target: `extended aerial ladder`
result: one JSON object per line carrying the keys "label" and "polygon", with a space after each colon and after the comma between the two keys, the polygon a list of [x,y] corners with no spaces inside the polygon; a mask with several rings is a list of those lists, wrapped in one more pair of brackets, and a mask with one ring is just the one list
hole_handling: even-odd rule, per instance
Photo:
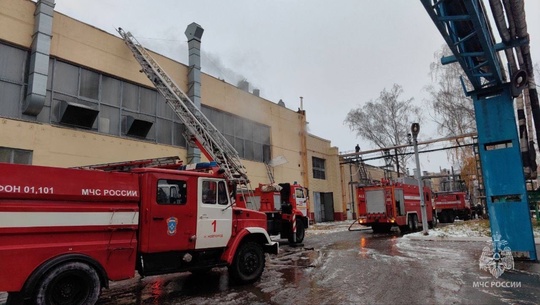
{"label": "extended aerial ladder", "polygon": [[125,32],[122,28],[117,28],[118,32],[142,68],[141,72],[144,72],[178,117],[185,125],[187,130],[186,139],[196,144],[206,157],[211,161],[215,161],[225,172],[226,178],[231,182],[251,189],[246,169],[241,162],[238,153],[234,148],[227,140],[195,105],[191,100],[174,82],[165,72],[140,43],[136,40],[130,32]]}
{"label": "extended aerial ladder", "polygon": [[[473,98],[478,134],[478,150],[480,157],[484,182],[486,201],[489,212],[491,229],[494,245],[498,238],[507,242],[515,257],[527,258],[533,260],[537,259],[526,189],[520,140],[517,131],[513,105],[513,97],[518,97],[526,86],[531,94],[531,102],[535,123],[540,123],[540,116],[538,112],[538,99],[535,88],[523,0],[513,0],[507,1],[493,0],[489,2],[502,42],[497,44],[482,0],[421,0],[427,12],[452,51],[453,56],[442,58],[442,64],[459,62],[472,86],[471,92],[464,85],[465,93]],[[508,74],[499,55],[498,51],[504,51],[508,65]]]}
{"label": "extended aerial ladder", "polygon": [[178,156],[173,156],[169,157],[163,157],[159,158],[145,159],[129,161],[125,161],[109,163],[97,164],[82,166],[74,167],[80,169],[90,169],[106,171],[111,171],[128,172],[136,168],[144,168],[149,167],[171,169],[179,169],[183,164],[183,163]]}

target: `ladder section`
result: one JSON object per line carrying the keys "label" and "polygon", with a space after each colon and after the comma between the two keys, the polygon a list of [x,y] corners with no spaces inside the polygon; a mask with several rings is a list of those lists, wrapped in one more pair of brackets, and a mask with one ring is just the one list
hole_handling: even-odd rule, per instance
{"label": "ladder section", "polygon": [[74,168],[81,169],[91,169],[107,171],[113,171],[128,172],[136,168],[144,168],[151,167],[160,168],[177,169],[182,166],[182,162],[179,157],[175,156],[170,157],[166,157],[150,159],[144,159],[138,160],[109,163],[91,165],[76,167]]}
{"label": "ladder section", "polygon": [[365,165],[364,160],[363,162],[362,157],[358,156],[356,159],[356,165],[358,169],[358,173],[359,183],[361,185],[370,185],[370,179],[367,171]]}
{"label": "ladder section", "polygon": [[186,135],[187,140],[193,142],[202,150],[206,157],[212,161],[216,161],[219,166],[225,170],[226,177],[232,182],[247,185],[249,182],[246,169],[241,163],[237,152],[226,139],[194,104],[189,98],[174,82],[165,72],[140,43],[136,40],[130,32],[126,32],[120,28],[117,31],[132,52],[135,58],[141,66],[143,71],[161,94],[162,94],[168,104],[186,127],[190,135]]}
{"label": "ladder section", "polygon": [[477,187],[478,196],[476,197],[480,200],[482,207],[486,207],[485,197],[484,182],[483,178],[481,162],[479,153],[478,138],[479,137],[473,137],[473,143],[474,141],[473,149],[476,167]]}
{"label": "ladder section", "polygon": [[[366,169],[366,165],[361,156],[347,156],[343,158],[343,164],[351,164],[349,165],[355,164],[354,174],[351,166],[351,183],[361,186],[367,186],[372,184],[372,181],[370,175]],[[355,181],[352,181],[353,177],[359,179]]]}
{"label": "ladder section", "polygon": [[274,176],[273,173],[272,168],[267,161],[266,163],[265,161],[265,165],[266,169],[270,184],[274,184],[275,182]]}

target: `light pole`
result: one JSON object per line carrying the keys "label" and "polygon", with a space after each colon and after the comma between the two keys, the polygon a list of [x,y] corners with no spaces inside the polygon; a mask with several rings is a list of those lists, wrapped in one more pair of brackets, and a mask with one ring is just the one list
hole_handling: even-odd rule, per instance
{"label": "light pole", "polygon": [[383,151],[384,159],[385,163],[384,172],[385,179],[391,180],[390,179],[392,178],[391,173],[390,167],[392,167],[392,156],[390,155],[390,151],[387,149]]}
{"label": "light pole", "polygon": [[413,141],[416,163],[416,177],[418,181],[419,192],[420,198],[421,212],[423,232],[424,235],[428,235],[428,231],[427,214],[423,190],[423,183],[421,175],[420,163],[419,159],[418,146],[417,138],[420,128],[419,123],[413,123],[411,127],[411,132],[413,137]]}

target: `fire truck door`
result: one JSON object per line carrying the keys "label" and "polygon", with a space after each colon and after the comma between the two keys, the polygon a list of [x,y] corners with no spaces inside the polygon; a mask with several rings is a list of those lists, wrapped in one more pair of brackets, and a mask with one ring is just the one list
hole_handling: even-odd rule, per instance
{"label": "fire truck door", "polygon": [[209,248],[225,247],[228,243],[232,233],[232,208],[230,205],[230,199],[228,195],[227,185],[224,180],[205,178],[199,178],[199,186],[197,220],[197,228],[196,249]]}
{"label": "fire truck door", "polygon": [[307,216],[307,194],[305,194],[305,192],[303,188],[296,188],[295,193],[296,206],[298,210],[302,213],[303,216]]}
{"label": "fire truck door", "polygon": [[402,216],[406,215],[405,207],[405,203],[403,189],[395,189],[395,200],[396,208],[398,216]]}
{"label": "fire truck door", "polygon": [[147,227],[141,231],[141,244],[143,251],[150,253],[173,251],[181,251],[195,248],[194,241],[196,221],[196,204],[195,200],[188,200],[188,198],[195,198],[196,194],[190,194],[195,185],[188,187],[188,183],[196,184],[196,180],[192,182],[172,175],[171,179],[162,176],[151,179],[153,180],[148,184],[152,186],[148,196],[149,207],[143,211],[143,222]]}

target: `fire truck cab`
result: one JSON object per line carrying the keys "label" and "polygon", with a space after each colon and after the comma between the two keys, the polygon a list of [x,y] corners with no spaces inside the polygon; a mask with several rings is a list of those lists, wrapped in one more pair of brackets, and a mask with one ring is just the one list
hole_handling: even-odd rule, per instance
{"label": "fire truck cab", "polygon": [[242,206],[245,205],[255,210],[265,213],[267,218],[267,227],[269,235],[280,235],[281,238],[286,239],[291,243],[301,243],[305,236],[305,231],[309,225],[307,208],[308,204],[308,199],[307,190],[299,184],[295,183],[265,184],[261,184],[251,193],[237,194],[237,204]]}
{"label": "fire truck cab", "polygon": [[99,170],[58,168],[0,163],[0,274],[0,290],[9,292],[8,304],[95,304],[103,287],[108,287],[108,282],[135,277],[135,270],[142,276],[188,271],[195,272],[207,271],[214,267],[228,266],[231,278],[241,282],[253,282],[261,276],[265,265],[265,252],[278,254],[278,244],[271,241],[266,229],[266,217],[264,213],[232,206],[227,181],[219,174],[158,168],[139,168],[124,172],[107,172]]}

